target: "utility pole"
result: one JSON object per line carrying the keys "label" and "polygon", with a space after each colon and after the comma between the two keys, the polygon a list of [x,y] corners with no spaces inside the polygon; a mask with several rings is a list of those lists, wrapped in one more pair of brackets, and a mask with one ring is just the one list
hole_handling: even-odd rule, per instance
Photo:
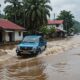
{"label": "utility pole", "polygon": [[55,12],[54,14],[54,21],[55,19]]}

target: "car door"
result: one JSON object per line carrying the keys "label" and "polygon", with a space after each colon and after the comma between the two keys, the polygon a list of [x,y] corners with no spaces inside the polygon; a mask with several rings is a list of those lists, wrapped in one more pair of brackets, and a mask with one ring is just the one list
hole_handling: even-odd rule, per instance
{"label": "car door", "polygon": [[45,48],[45,43],[43,38],[41,37],[39,41],[40,46],[41,50],[44,50]]}

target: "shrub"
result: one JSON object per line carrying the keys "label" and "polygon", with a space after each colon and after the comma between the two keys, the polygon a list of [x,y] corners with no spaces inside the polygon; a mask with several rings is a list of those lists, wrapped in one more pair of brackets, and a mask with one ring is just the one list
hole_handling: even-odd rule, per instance
{"label": "shrub", "polygon": [[40,32],[41,32],[48,37],[50,37],[54,34],[56,30],[55,27],[49,27],[51,28],[46,27],[42,27],[40,30]]}

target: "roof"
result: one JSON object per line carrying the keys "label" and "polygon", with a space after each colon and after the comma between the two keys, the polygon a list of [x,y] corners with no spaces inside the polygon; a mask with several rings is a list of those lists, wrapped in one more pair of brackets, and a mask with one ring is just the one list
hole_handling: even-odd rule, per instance
{"label": "roof", "polygon": [[26,29],[22,27],[6,19],[0,19],[0,28],[3,29],[8,30],[6,29],[11,30],[24,30]]}
{"label": "roof", "polygon": [[63,24],[64,21],[62,20],[48,20],[48,23],[49,25],[54,24]]}

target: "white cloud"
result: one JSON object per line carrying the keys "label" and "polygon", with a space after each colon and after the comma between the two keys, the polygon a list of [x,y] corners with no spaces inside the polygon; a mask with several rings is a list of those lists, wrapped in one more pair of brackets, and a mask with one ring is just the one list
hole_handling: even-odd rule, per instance
{"label": "white cloud", "polygon": [[[54,13],[56,13],[56,15],[60,13],[61,10],[66,10],[71,11],[73,15],[74,15],[76,20],[80,20],[79,16],[80,17],[79,13],[80,15],[80,11],[79,7],[80,3],[79,5],[80,1],[78,0],[51,0],[51,5],[53,9],[52,14]],[[52,17],[54,15],[50,16]]]}
{"label": "white cloud", "polygon": [[0,0],[1,7],[0,10],[2,11],[4,7],[4,1],[2,0]]}

